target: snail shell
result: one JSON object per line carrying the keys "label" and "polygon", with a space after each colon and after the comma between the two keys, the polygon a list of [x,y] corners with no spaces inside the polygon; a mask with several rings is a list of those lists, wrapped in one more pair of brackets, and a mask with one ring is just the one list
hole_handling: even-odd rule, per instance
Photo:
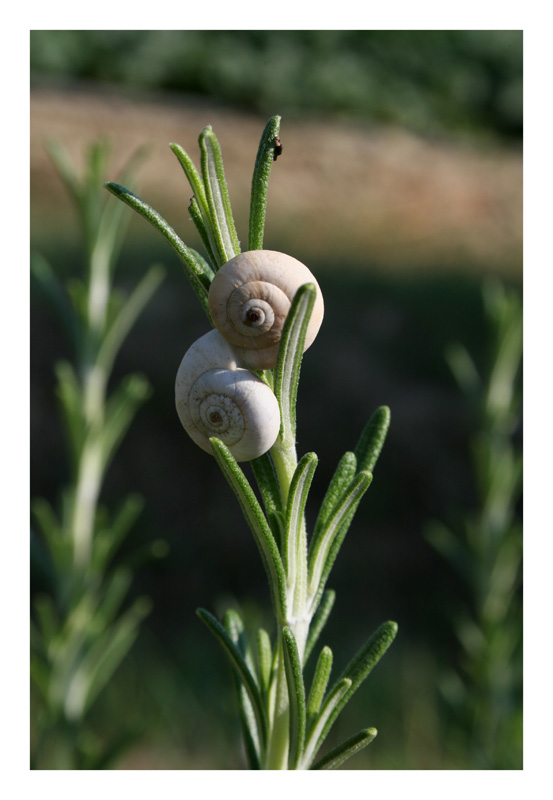
{"label": "snail shell", "polygon": [[251,460],[267,452],[275,442],[280,429],[280,414],[277,399],[269,387],[250,371],[239,366],[236,355],[231,346],[216,330],[212,330],[196,341],[185,354],[177,372],[175,394],[177,412],[183,426],[192,439],[204,450],[211,453],[210,437],[216,436],[224,442],[238,462]]}
{"label": "snail shell", "polygon": [[324,308],[322,294],[315,278],[307,267],[291,256],[271,250],[253,250],[238,254],[220,268],[213,279],[209,293],[209,308],[214,325],[225,338],[239,349],[241,362],[251,369],[259,370],[272,368],[276,365],[282,329],[295,294],[302,284],[313,283],[317,288],[316,300],[306,335],[304,351],[312,344],[322,323]]}

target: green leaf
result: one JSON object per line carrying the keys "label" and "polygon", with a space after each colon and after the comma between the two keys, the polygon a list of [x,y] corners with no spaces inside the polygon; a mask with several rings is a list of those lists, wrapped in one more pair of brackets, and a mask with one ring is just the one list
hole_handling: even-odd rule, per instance
{"label": "green leaf", "polygon": [[210,281],[212,281],[216,271],[216,263],[214,259],[213,261],[212,255],[209,250],[207,250],[208,260],[203,255],[193,248],[189,248],[191,253],[194,255],[198,262],[202,267],[204,272]]}
{"label": "green leaf", "polygon": [[[192,189],[197,206],[204,223],[206,230],[212,235],[210,220],[210,214],[208,205],[205,185],[190,156],[181,146],[175,143],[168,145],[177,158],[187,178]],[[211,243],[214,244],[213,238]]]}
{"label": "green leaf", "polygon": [[448,346],[445,351],[445,356],[449,367],[458,385],[468,397],[474,399],[482,389],[482,382],[475,364],[473,360],[465,347],[458,343],[453,343]]}
{"label": "green leaf", "polygon": [[[261,743],[254,710],[246,689],[242,683],[235,670],[233,670],[233,676],[237,693],[239,708],[239,712],[246,752],[251,769],[261,769]],[[233,610],[229,610],[225,613],[223,624],[229,635],[244,657],[245,662],[255,678],[253,665],[247,644],[243,622],[239,614]]]}
{"label": "green leaf", "polygon": [[261,628],[257,634],[257,653],[259,680],[262,692],[266,695],[268,693],[271,679],[273,654],[269,635],[265,629]]}
{"label": "green leaf", "polygon": [[209,266],[211,271],[214,275],[217,269],[217,260],[214,254],[211,238],[206,224],[202,216],[199,205],[194,195],[190,201],[188,209],[192,220],[201,237],[202,241],[211,263]]}
{"label": "green leaf", "polygon": [[271,595],[276,616],[281,621],[285,620],[286,610],[286,582],[283,564],[278,548],[265,516],[246,477],[227,447],[217,437],[211,437],[210,441],[213,453],[228,482],[236,496],[256,542],[269,580]]}
{"label": "green leaf", "polygon": [[[102,212],[105,207],[103,201],[104,197],[100,190],[106,171],[109,154],[109,143],[103,138],[92,143],[87,150],[86,169],[82,182],[82,194],[80,206],[81,215],[84,225],[88,256],[90,262],[99,242],[99,234],[101,223]],[[105,262],[107,267],[109,261],[109,257]],[[104,261],[104,253],[100,258]]]}
{"label": "green leaf", "polygon": [[200,235],[215,270],[218,268],[217,247],[214,226],[212,221],[207,199],[205,185],[190,156],[181,146],[175,143],[171,143],[170,148],[176,156],[189,182],[191,188],[194,193],[190,201],[189,210],[192,219]]}
{"label": "green leaf", "polygon": [[105,188],[140,214],[146,219],[161,233],[180,259],[185,269],[186,274],[192,286],[209,318],[208,294],[211,281],[209,275],[206,274],[202,265],[195,256],[193,251],[185,245],[173,229],[157,211],[128,189],[113,182],[104,183]]}
{"label": "green leaf", "polygon": [[[108,269],[111,273],[120,252],[130,221],[130,216],[125,205],[116,202],[112,196],[104,206],[99,223],[95,250],[101,253],[101,258],[107,259]],[[143,146],[138,148],[130,158],[121,172],[120,183],[126,184],[134,181],[137,168],[147,152],[147,147]],[[96,193],[104,178],[103,172],[94,185]]]}
{"label": "green leaf", "polygon": [[363,494],[361,494],[354,501],[339,527],[337,532],[333,539],[324,563],[318,589],[314,601],[314,607],[316,607],[323,592],[334,563],[340,550],[346,535],[350,527],[362,498]]}
{"label": "green leaf", "polygon": [[196,613],[216,637],[227,654],[242,683],[246,690],[254,712],[257,727],[262,745],[266,742],[267,734],[267,724],[265,711],[257,684],[253,675],[238,647],[224,628],[213,615],[203,609],[198,609]]}
{"label": "green leaf", "polygon": [[122,502],[114,516],[109,527],[100,529],[96,532],[93,543],[92,566],[98,570],[104,572],[141,512],[144,506],[144,501],[138,494],[132,494]]}
{"label": "green leaf", "polygon": [[295,770],[302,756],[304,745],[306,725],[306,712],[305,691],[303,679],[301,662],[296,641],[292,630],[288,627],[284,627],[282,632],[284,656],[289,698],[290,734],[290,742],[288,768]]}
{"label": "green leaf", "polygon": [[34,498],[31,504],[31,509],[44,536],[47,548],[57,571],[63,573],[68,569],[72,559],[72,542],[67,538],[66,533],[50,504],[44,498]]}
{"label": "green leaf", "polygon": [[313,765],[310,769],[316,770],[321,769],[336,769],[348,759],[360,751],[374,740],[378,731],[374,728],[367,728],[354,735],[330,751]]}
{"label": "green leaf", "polygon": [[249,226],[248,250],[263,249],[263,244],[268,188],[270,173],[274,158],[275,139],[279,134],[281,117],[277,116],[272,116],[267,123],[261,137],[256,158],[252,179]]}
{"label": "green leaf", "polygon": [[306,333],[316,297],[316,288],[314,284],[305,284],[298,289],[292,303],[283,328],[277,363],[274,373],[274,392],[277,398],[281,412],[281,420],[280,439],[285,447],[292,446],[296,439],[296,399],[304,345]]}
{"label": "green leaf", "polygon": [[75,313],[66,293],[63,289],[48,261],[40,253],[32,252],[30,261],[31,273],[41,286],[56,312],[62,324],[69,341],[78,348],[79,343],[82,333]]}
{"label": "green leaf", "polygon": [[285,531],[285,537],[283,551],[284,566],[287,574],[288,581],[297,574],[297,565],[301,554],[297,551],[301,546],[305,547],[305,532],[304,509],[314,473],[318,463],[318,459],[315,453],[306,453],[298,464],[292,479],[289,492],[286,512]]}
{"label": "green leaf", "polygon": [[209,211],[215,239],[219,265],[224,264],[240,252],[240,245],[235,228],[224,170],[220,146],[211,126],[207,126],[201,133],[199,138],[202,172]]}
{"label": "green leaf", "polygon": [[83,406],[84,402],[82,389],[73,367],[69,362],[64,361],[56,363],[55,368],[58,382],[57,392],[62,408],[63,418],[68,435],[73,468],[76,472],[86,433],[86,425]]}
{"label": "green leaf", "polygon": [[349,488],[344,494],[329,519],[325,528],[321,529],[318,536],[313,538],[309,551],[308,561],[309,567],[309,593],[314,599],[320,594],[322,581],[326,579],[329,570],[326,570],[326,563],[334,541],[338,535],[344,536],[343,527],[344,522],[351,518],[360,500],[372,481],[372,475],[367,472],[360,472],[352,482]]}
{"label": "green leaf", "polygon": [[329,647],[325,646],[321,651],[317,662],[308,700],[307,705],[308,725],[318,715],[326,690],[332,667],[333,657],[332,651]]}
{"label": "green leaf", "polygon": [[335,509],[344,493],[351,483],[357,472],[357,458],[353,452],[346,452],[339,461],[324,498],[315,525],[313,536],[318,537],[319,533],[326,525],[331,514]]}
{"label": "green leaf", "polygon": [[[115,623],[110,625],[105,634],[101,636],[87,654],[74,678],[74,684],[80,692],[80,686],[87,686],[86,695],[83,710],[87,710],[107,683],[123,659],[129,651],[137,637],[141,621],[149,612],[151,607],[150,602],[143,598],[138,598],[135,602]],[[67,693],[71,697],[71,687]]]}
{"label": "green leaf", "polygon": [[118,613],[131,585],[132,579],[132,573],[127,567],[117,567],[110,575],[105,577],[106,586],[104,595],[95,615],[95,623],[98,624],[100,630],[109,628]]}
{"label": "green leaf", "polygon": [[254,673],[252,661],[248,650],[244,623],[239,613],[232,609],[228,609],[225,613],[223,620],[223,624],[227,632],[243,656],[252,674]]}
{"label": "green leaf", "polygon": [[100,443],[104,468],[109,464],[135,415],[137,410],[150,394],[150,387],[148,381],[141,375],[130,375],[125,378],[114,392],[106,404],[104,424],[98,435]]}
{"label": "green leaf", "polygon": [[77,324],[78,331],[74,349],[79,361],[83,361],[83,353],[86,349],[87,341],[87,337],[90,337],[90,331],[87,330],[89,326],[88,307],[89,288],[80,278],[72,277],[67,280],[65,286],[68,298],[69,298]]}
{"label": "green leaf", "polygon": [[73,165],[70,161],[66,151],[59,139],[52,137],[47,140],[45,144],[45,148],[68,192],[76,204],[80,206],[83,199],[83,188]]}
{"label": "green leaf", "polygon": [[302,769],[309,768],[312,760],[327,734],[326,727],[336,708],[342,700],[351,687],[351,679],[347,678],[343,678],[332,688],[323,704],[322,708],[318,716],[313,722],[306,740],[303,757],[301,764]]}
{"label": "green leaf", "polygon": [[304,658],[304,667],[307,662],[310,655],[327,621],[335,602],[336,594],[334,590],[327,590],[323,595],[320,603],[311,623],[307,639]]}
{"label": "green leaf", "polygon": [[161,283],[166,272],[160,265],[154,265],[148,271],[133,290],[109,328],[102,342],[97,358],[97,365],[106,375],[110,373],[117,354],[123,342],[142,311]]}
{"label": "green leaf", "polygon": [[280,542],[281,530],[281,516],[283,511],[283,507],[280,487],[271,455],[267,452],[261,456],[251,461],[250,464],[258,485],[265,509],[265,513],[277,542]]}
{"label": "green leaf", "polygon": [[233,670],[233,676],[236,690],[238,697],[239,713],[246,754],[250,769],[261,770],[261,758],[259,737],[257,733],[257,727],[255,719],[255,713],[247,691]]}
{"label": "green leaf", "polygon": [[358,471],[367,471],[372,473],[384,444],[390,423],[390,409],[386,406],[381,406],[374,412],[362,433],[355,449],[355,454],[357,458],[358,467]]}
{"label": "green leaf", "polygon": [[343,672],[332,691],[336,691],[345,679],[350,681],[349,689],[341,695],[339,702],[334,706],[332,713],[328,716],[319,741],[318,747],[326,737],[335,720],[351,697],[370,673],[382,657],[393,641],[397,633],[398,624],[389,621],[381,625],[352,660]]}

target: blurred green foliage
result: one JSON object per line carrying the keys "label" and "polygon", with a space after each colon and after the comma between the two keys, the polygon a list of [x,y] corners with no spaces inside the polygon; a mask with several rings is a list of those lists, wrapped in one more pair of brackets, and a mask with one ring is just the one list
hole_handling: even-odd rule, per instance
{"label": "blurred green foliage", "polygon": [[427,537],[459,576],[466,589],[465,599],[448,612],[459,643],[457,666],[447,666],[441,681],[441,691],[452,714],[451,737],[458,736],[475,769],[522,769],[522,527],[518,512],[522,489],[521,409],[522,405],[520,374],[522,362],[522,304],[518,291],[508,290],[499,282],[488,282],[483,287],[484,308],[488,327],[486,352],[472,357],[461,343],[450,347],[447,354],[452,371],[466,396],[475,420],[475,429],[469,441],[478,502],[476,508],[457,514],[451,525],[436,521],[428,528]]}
{"label": "blurred green foliage", "polygon": [[[64,285],[45,257],[33,252],[31,267],[37,285],[53,306],[73,348],[73,360],[56,362],[56,391],[65,428],[69,477],[54,503],[41,496],[32,503],[34,522],[31,538],[31,585],[33,595],[31,629],[32,732],[31,766],[36,769],[97,769],[106,767],[132,740],[137,732],[124,721],[109,736],[97,737],[89,723],[89,712],[134,643],[151,603],[144,597],[128,598],[135,564],[165,554],[165,543],[151,541],[140,551],[135,548],[130,559],[118,559],[119,551],[142,508],[142,499],[135,494],[119,500],[117,511],[111,513],[99,502],[108,469],[134,417],[150,393],[149,383],[142,374],[127,374],[112,391],[108,390],[113,364],[125,338],[164,277],[160,267],[152,267],[128,296],[112,288],[113,272],[125,233],[127,221],[120,205],[108,201],[102,187],[109,150],[106,141],[97,142],[88,149],[85,175],[78,175],[58,140],[49,142],[48,152],[79,212],[87,269]],[[127,178],[132,180],[136,163],[124,170]],[[56,441],[55,452],[62,449]]]}
{"label": "blurred green foliage", "polygon": [[337,116],[402,125],[424,133],[435,134],[446,131],[483,134],[518,140],[522,134],[522,69],[523,33],[517,30],[403,30],[365,31],[361,30],[177,31],[106,31],[31,31],[31,75],[34,82],[47,78],[91,80],[150,90],[168,90],[190,93],[270,115],[276,112],[290,119],[309,114]]}

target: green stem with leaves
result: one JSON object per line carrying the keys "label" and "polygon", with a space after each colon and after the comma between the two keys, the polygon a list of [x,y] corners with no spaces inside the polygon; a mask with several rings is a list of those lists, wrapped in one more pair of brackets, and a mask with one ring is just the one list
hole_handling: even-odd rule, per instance
{"label": "green stem with leaves", "polygon": [[[68,436],[72,478],[64,493],[59,516],[45,500],[34,500],[33,511],[41,535],[32,538],[32,559],[48,577],[47,591],[34,599],[31,672],[40,707],[32,766],[39,768],[102,768],[121,750],[124,741],[104,743],[99,752],[87,752],[88,710],[132,645],[149,604],[141,597],[125,611],[120,611],[133,575],[129,566],[112,567],[110,562],[142,507],[138,497],[130,496],[110,520],[99,512],[99,501],[108,466],[138,409],[151,391],[142,375],[129,375],[108,395],[108,382],[121,344],[162,281],[164,272],[159,266],[152,266],[128,297],[113,291],[113,270],[126,230],[125,207],[102,192],[108,149],[106,142],[97,143],[89,150],[87,175],[80,179],[58,141],[49,142],[48,151],[80,214],[88,269],[83,280],[73,280],[71,289],[65,289],[44,257],[34,252],[31,262],[33,276],[52,302],[74,348],[74,365],[66,361],[56,365],[58,395]],[[133,158],[123,175],[132,179],[137,161]]]}
{"label": "green stem with leaves", "polygon": [[[266,631],[256,633],[257,659],[253,659],[244,624],[236,612],[227,612],[223,625],[202,608],[197,613],[219,641],[234,668],[246,751],[252,769],[334,769],[369,743],[377,733],[373,728],[366,729],[316,762],[316,756],[338,714],[393,641],[398,627],[392,621],[384,624],[348,666],[338,681],[326,691],[333,656],[328,646],[322,649],[312,691],[306,692],[304,668],[332,608],[335,593],[325,589],[328,575],[361,499],[369,485],[388,430],[390,415],[386,406],[375,411],[354,452],[347,453],[339,463],[324,500],[309,544],[304,511],[317,461],[315,453],[307,453],[298,460],[296,449],[296,400],[306,333],[318,290],[312,282],[298,288],[283,326],[276,368],[258,373],[277,397],[281,422],[279,435],[269,452],[250,462],[262,500],[261,504],[243,471],[221,439],[210,438],[211,451],[237,499],[257,545],[268,581],[277,626],[273,645]],[[200,134],[200,171],[180,144],[171,146],[193,190],[191,217],[207,250],[205,259],[188,248],[155,210],[120,184],[107,183],[105,187],[147,219],[166,239],[183,263],[187,275],[209,317],[207,298],[212,277],[224,263],[240,252],[219,145],[211,126]],[[280,116],[270,118],[262,134],[253,171],[248,240],[249,249],[262,250],[270,173],[279,141]]]}

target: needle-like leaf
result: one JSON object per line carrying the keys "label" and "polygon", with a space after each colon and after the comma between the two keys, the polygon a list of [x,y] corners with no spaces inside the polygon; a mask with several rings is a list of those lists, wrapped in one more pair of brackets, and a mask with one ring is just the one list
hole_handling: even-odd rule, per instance
{"label": "needle-like leaf", "polygon": [[306,711],[305,690],[301,662],[295,638],[290,628],[284,627],[282,634],[285,665],[290,707],[290,739],[288,769],[295,770],[302,756],[305,738],[306,722]]}
{"label": "needle-like leaf", "polygon": [[349,488],[344,494],[340,502],[336,507],[325,528],[321,530],[320,535],[312,541],[309,552],[309,593],[313,598],[317,598],[321,590],[321,583],[325,569],[325,564],[335,538],[340,532],[344,522],[355,508],[372,481],[372,474],[365,472],[360,472],[352,482]]}
{"label": "needle-like leaf", "polygon": [[114,455],[121,441],[141,404],[147,399],[151,391],[149,383],[142,375],[132,374],[123,379],[121,383],[110,397],[105,407],[105,416],[104,423],[98,434],[98,439],[100,444],[103,468],[106,469]]}
{"label": "needle-like leaf", "polygon": [[331,750],[309,768],[313,770],[324,769],[328,770],[337,768],[352,756],[359,752],[365,747],[373,741],[377,734],[376,728],[368,728],[361,731]]}
{"label": "needle-like leaf", "polygon": [[74,345],[77,352],[82,338],[82,331],[79,325],[77,317],[69,299],[49,263],[40,253],[32,252],[30,261],[31,273],[39,283],[58,314],[61,323],[70,342]]}
{"label": "needle-like leaf", "polygon": [[111,324],[103,340],[97,356],[97,365],[106,375],[110,373],[117,354],[123,342],[140,314],[163,280],[165,273],[164,268],[159,265],[153,265],[143,277],[134,289]]}
{"label": "needle-like leaf", "polygon": [[189,182],[197,202],[200,213],[204,221],[208,228],[209,212],[205,186],[203,180],[187,152],[179,145],[175,143],[170,143],[169,147],[176,156]]}
{"label": "needle-like leaf", "polygon": [[351,697],[377,664],[393,641],[397,633],[397,623],[389,621],[382,624],[352,660],[343,672],[332,691],[336,691],[344,680],[350,680],[350,685],[347,691],[342,694],[339,701],[332,710],[325,723],[318,745],[322,744],[337,717]]}
{"label": "needle-like leaf", "polygon": [[86,434],[86,425],[84,420],[83,391],[73,367],[69,362],[60,361],[55,368],[58,380],[57,391],[63,410],[63,420],[67,430],[71,446],[72,464],[75,475],[78,468],[79,459]]}
{"label": "needle-like leaf", "polygon": [[76,171],[73,165],[70,161],[67,153],[60,140],[56,138],[49,138],[45,144],[45,148],[68,192],[71,196],[77,206],[81,208],[85,189],[83,184],[78,178]]}
{"label": "needle-like leaf", "polygon": [[336,684],[328,694],[326,699],[316,720],[315,719],[306,738],[303,757],[301,763],[301,768],[308,769],[315,755],[327,734],[332,722],[328,723],[330,719],[335,720],[333,713],[351,687],[351,679],[347,678],[343,678]]}
{"label": "needle-like leaf", "polygon": [[286,612],[285,576],[281,557],[276,543],[265,516],[246,477],[227,447],[214,436],[210,441],[213,453],[228,482],[236,496],[245,517],[257,543],[269,581],[274,609],[278,619],[284,620]]}
{"label": "needle-like leaf", "polygon": [[175,143],[170,143],[170,148],[177,158],[185,174],[194,193],[189,206],[189,212],[216,270],[222,262],[218,255],[214,221],[212,221],[208,204],[205,185],[190,156],[181,146]]}
{"label": "needle-like leaf", "polygon": [[249,250],[263,249],[264,231],[269,180],[271,168],[274,160],[275,142],[280,130],[281,117],[277,115],[272,117],[267,123],[261,137],[253,173],[251,193],[248,246]]}
{"label": "needle-like leaf", "polygon": [[326,690],[331,671],[333,659],[333,655],[330,647],[324,647],[321,651],[315,670],[307,705],[308,725],[318,715]]}
{"label": "needle-like leaf", "polygon": [[205,272],[203,266],[195,256],[193,251],[185,245],[173,229],[159,213],[148,204],[128,189],[113,182],[107,182],[104,187],[140,214],[146,219],[164,236],[183,264],[187,276],[204,309],[209,317],[208,294],[211,281],[209,276]]}
{"label": "needle-like leaf", "polygon": [[211,263],[210,264],[210,271],[212,274],[212,278],[217,268],[217,260],[215,257],[213,250],[212,242],[209,231],[201,214],[199,205],[195,196],[192,196],[188,209],[192,220],[199,233]]}
{"label": "needle-like leaf", "polygon": [[266,453],[261,456],[251,461],[250,464],[258,485],[264,505],[266,515],[277,542],[280,543],[281,526],[280,521],[283,511],[281,492],[273,461],[270,453]]}
{"label": "needle-like leaf", "polygon": [[298,289],[294,298],[283,328],[277,364],[274,373],[274,392],[278,400],[281,411],[281,421],[280,438],[285,446],[290,446],[295,443],[296,431],[296,402],[301,364],[306,333],[316,297],[316,288],[314,284],[305,284]]}
{"label": "needle-like leaf", "polygon": [[373,473],[375,466],[384,444],[390,423],[390,409],[386,406],[381,406],[374,412],[362,433],[355,449],[355,454],[357,458],[358,471],[364,470]]}
{"label": "needle-like leaf", "polygon": [[[247,691],[234,669],[233,674],[238,701],[240,717],[244,739],[246,752],[251,769],[261,769],[261,743],[254,710]],[[239,614],[233,610],[229,610],[225,613],[223,624],[230,637],[242,654],[249,669],[254,674],[253,665],[247,644],[243,622]]]}
{"label": "needle-like leaf", "polygon": [[288,580],[297,573],[296,567],[299,557],[298,548],[305,545],[305,532],[304,511],[313,476],[318,463],[318,459],[315,453],[306,453],[298,464],[291,482],[287,503],[283,552],[284,564]]}
{"label": "needle-like leaf", "polygon": [[330,516],[335,509],[342,496],[355,476],[357,471],[357,458],[353,452],[346,452],[339,461],[324,498],[316,522],[313,535],[314,539],[318,537],[319,533],[326,525]]}
{"label": "needle-like leaf", "polygon": [[272,667],[273,655],[269,635],[265,629],[262,628],[258,630],[257,639],[257,652],[259,679],[262,692],[267,693],[269,689]]}
{"label": "needle-like leaf", "polygon": [[254,677],[238,647],[225,629],[214,616],[204,609],[197,609],[197,614],[217,638],[229,657],[231,662],[248,694],[255,717],[262,745],[265,743],[267,734],[267,725],[265,712],[257,684]]}
{"label": "needle-like leaf", "polygon": [[304,667],[307,662],[310,655],[327,621],[335,602],[336,594],[334,590],[327,590],[324,594],[311,623],[305,649],[304,662]]}
{"label": "needle-like leaf", "polygon": [[219,265],[226,263],[234,256],[240,253],[240,243],[237,235],[232,213],[219,142],[211,127],[207,126],[201,133],[199,138],[202,172],[212,228],[214,236]]}

